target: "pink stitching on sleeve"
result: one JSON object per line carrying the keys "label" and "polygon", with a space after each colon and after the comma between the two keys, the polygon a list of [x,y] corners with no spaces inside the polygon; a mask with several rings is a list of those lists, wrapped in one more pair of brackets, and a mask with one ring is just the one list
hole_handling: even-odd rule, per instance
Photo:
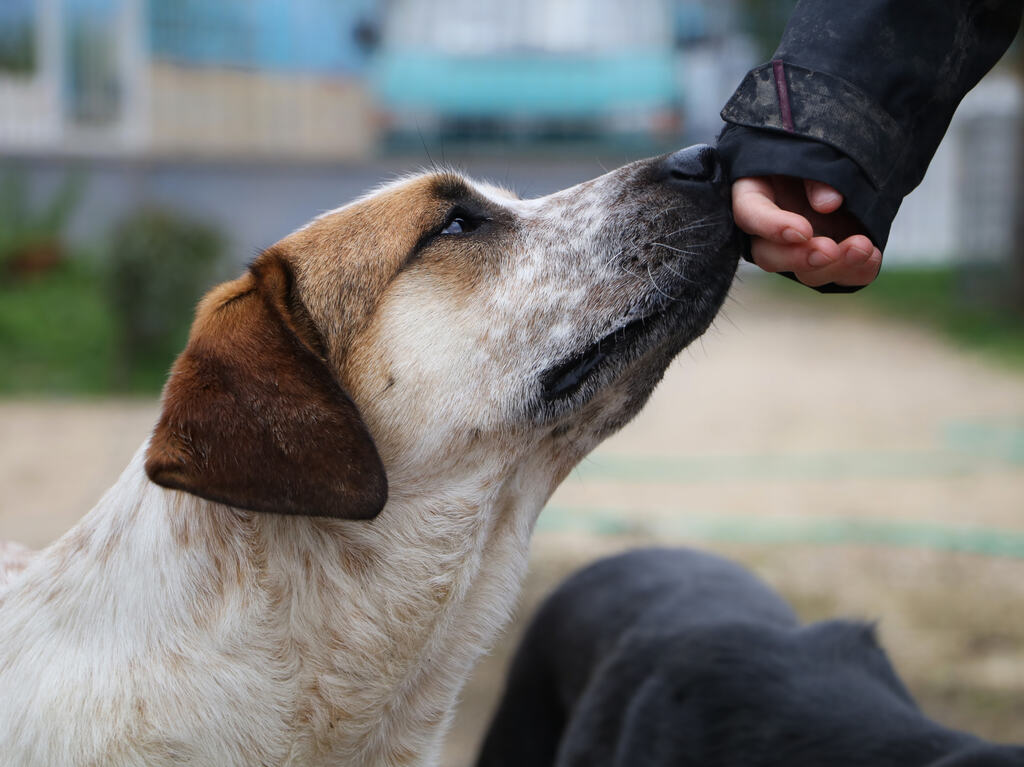
{"label": "pink stitching on sleeve", "polygon": [[783,60],[773,60],[772,64],[777,93],[780,109],[783,129],[790,133],[795,132],[789,96],[788,85],[786,80],[784,64]]}

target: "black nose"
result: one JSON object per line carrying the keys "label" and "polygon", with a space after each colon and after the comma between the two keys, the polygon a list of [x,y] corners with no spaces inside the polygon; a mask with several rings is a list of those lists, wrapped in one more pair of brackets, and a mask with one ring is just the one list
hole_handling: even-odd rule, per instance
{"label": "black nose", "polygon": [[713,148],[707,145],[694,145],[667,156],[663,162],[663,168],[668,182],[709,182],[715,180],[718,175],[719,167],[717,154]]}

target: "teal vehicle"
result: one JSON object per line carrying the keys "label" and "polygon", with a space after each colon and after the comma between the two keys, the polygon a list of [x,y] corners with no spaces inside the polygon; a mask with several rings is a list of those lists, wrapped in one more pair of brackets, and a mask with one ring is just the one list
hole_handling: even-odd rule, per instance
{"label": "teal vehicle", "polygon": [[373,88],[393,132],[450,133],[477,135],[617,134],[657,136],[677,128],[677,100],[671,3],[667,0],[533,0],[395,0],[388,6],[373,72]]}

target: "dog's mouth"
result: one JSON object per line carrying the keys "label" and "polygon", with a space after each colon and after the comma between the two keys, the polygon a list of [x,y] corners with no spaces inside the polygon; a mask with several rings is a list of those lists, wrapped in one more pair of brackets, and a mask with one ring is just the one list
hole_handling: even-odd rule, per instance
{"label": "dog's mouth", "polygon": [[576,353],[546,369],[539,377],[542,400],[549,404],[559,404],[570,399],[605,370],[620,369],[634,358],[639,358],[655,348],[661,351],[659,358],[665,362],[652,382],[652,386],[673,356],[707,329],[724,299],[733,275],[739,248],[726,244],[721,248],[722,256],[699,264],[694,276],[679,280],[675,285],[665,285],[669,293],[659,290],[660,297],[647,296],[642,307],[637,307],[625,316],[618,327]]}
{"label": "dog's mouth", "polygon": [[551,367],[541,375],[542,394],[545,400],[551,402],[567,398],[576,393],[591,376],[610,358],[622,350],[632,347],[638,339],[648,333],[652,324],[665,313],[665,306],[659,310],[629,322],[608,334],[570,358]]}
{"label": "dog's mouth", "polygon": [[[731,283],[741,249],[737,232],[723,197],[725,191],[709,186],[711,194],[695,197],[687,206],[679,206],[676,197],[654,199],[649,205],[675,210],[671,205],[686,208],[673,219],[644,220],[616,235],[627,245],[614,258],[626,276],[638,277],[628,267],[633,263],[646,268],[649,281],[638,278],[635,287],[623,276],[624,284],[635,288],[636,302],[610,324],[595,330],[604,336],[546,368],[539,376],[539,400],[549,406],[542,409],[547,416],[584,403],[595,392],[624,380],[623,390],[629,403],[642,404],[676,354],[708,328],[721,305]],[[632,371],[626,380],[621,377],[628,367]]]}

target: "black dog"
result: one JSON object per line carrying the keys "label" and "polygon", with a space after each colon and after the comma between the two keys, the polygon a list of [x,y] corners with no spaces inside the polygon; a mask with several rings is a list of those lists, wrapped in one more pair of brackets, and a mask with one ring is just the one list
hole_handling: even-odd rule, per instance
{"label": "black dog", "polygon": [[745,569],[720,557],[689,550],[645,549],[599,561],[568,578],[538,611],[514,659],[505,694],[486,738],[477,767],[599,767],[919,767],[1024,767],[1024,747],[997,746],[926,719],[896,674],[870,625],[838,620],[803,626],[783,599]]}

